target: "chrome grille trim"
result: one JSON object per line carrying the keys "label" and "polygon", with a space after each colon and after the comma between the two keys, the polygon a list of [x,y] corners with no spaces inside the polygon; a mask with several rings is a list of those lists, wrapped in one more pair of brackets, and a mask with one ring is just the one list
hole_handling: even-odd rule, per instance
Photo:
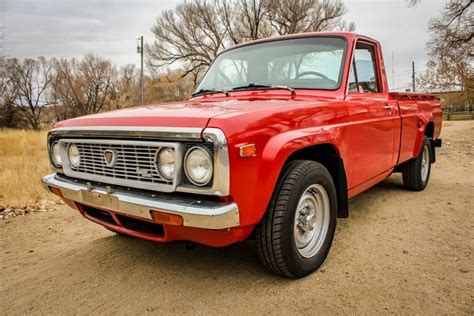
{"label": "chrome grille trim", "polygon": [[[154,190],[166,192],[171,192],[175,191],[177,184],[181,178],[182,145],[178,143],[164,142],[140,141],[102,140],[96,139],[60,139],[61,156],[63,163],[63,170],[66,175],[72,177],[104,183],[120,185],[150,190]],[[177,161],[175,178],[171,181],[167,180],[159,173],[158,169],[155,165],[156,153],[163,148],[173,148],[176,153],[176,157]],[[78,168],[73,167],[69,162],[67,151],[70,144],[76,144],[81,154],[81,162]],[[116,162],[113,167],[108,167],[105,162],[104,157],[105,150],[112,150],[116,152],[117,156]],[[139,173],[139,169],[147,171],[150,176],[145,176]]]}
{"label": "chrome grille trim", "polygon": [[[85,126],[83,127],[58,127],[51,130],[48,134],[48,152],[51,153],[51,144],[55,141],[65,138],[87,138],[87,140],[100,139],[104,139],[108,141],[111,139],[134,139],[137,141],[143,140],[156,141],[189,141],[198,143],[204,141],[210,142],[214,144],[214,176],[212,188],[206,187],[201,188],[188,184],[182,182],[182,165],[179,166],[177,177],[178,181],[174,191],[209,195],[226,196],[230,194],[230,179],[229,150],[225,134],[221,129],[217,128],[173,127],[162,127],[118,126]],[[66,174],[63,167],[57,168],[51,162],[51,158],[49,154],[50,165],[52,169],[61,174]],[[120,185],[131,187],[130,183],[121,183]],[[153,190],[167,192],[169,192],[158,188]],[[84,177],[83,179],[94,180]],[[179,162],[182,164],[182,158]]]}

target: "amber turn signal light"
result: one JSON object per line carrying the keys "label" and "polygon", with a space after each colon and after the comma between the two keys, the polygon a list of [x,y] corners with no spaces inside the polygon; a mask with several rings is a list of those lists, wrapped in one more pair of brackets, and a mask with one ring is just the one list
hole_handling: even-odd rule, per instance
{"label": "amber turn signal light", "polygon": [[248,144],[240,147],[240,157],[244,157],[242,158],[248,157],[252,157],[256,156],[256,148],[255,144]]}
{"label": "amber turn signal light", "polygon": [[62,198],[64,197],[60,189],[54,187],[50,187],[51,192],[56,195]]}
{"label": "amber turn signal light", "polygon": [[179,226],[183,224],[183,218],[179,215],[178,215],[151,210],[151,215],[154,221],[163,224],[174,225]]}

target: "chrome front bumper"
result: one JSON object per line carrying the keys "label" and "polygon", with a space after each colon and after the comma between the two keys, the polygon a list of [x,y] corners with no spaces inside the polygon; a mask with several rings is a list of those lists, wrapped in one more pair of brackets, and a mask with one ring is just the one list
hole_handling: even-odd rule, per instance
{"label": "chrome front bumper", "polygon": [[195,198],[184,196],[173,196],[169,194],[164,194],[121,187],[98,185],[91,185],[84,181],[76,179],[71,179],[54,173],[43,177],[42,182],[49,192],[53,187],[60,190],[63,197],[83,205],[110,210],[119,213],[149,220],[152,220],[151,211],[156,211],[178,215],[183,218],[183,226],[210,229],[224,229],[239,226],[239,211],[236,203],[226,203],[215,201],[199,200]]}

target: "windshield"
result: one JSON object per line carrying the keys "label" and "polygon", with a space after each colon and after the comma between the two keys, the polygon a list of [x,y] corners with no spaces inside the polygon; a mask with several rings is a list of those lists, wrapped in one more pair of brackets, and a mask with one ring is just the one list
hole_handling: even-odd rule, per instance
{"label": "windshield", "polygon": [[223,53],[216,58],[196,90],[197,93],[208,91],[229,91],[234,89],[279,88],[284,87],[308,89],[335,90],[341,86],[343,62],[346,50],[346,42],[343,38],[321,37],[312,37],[310,38],[303,38],[273,41],[236,48]]}

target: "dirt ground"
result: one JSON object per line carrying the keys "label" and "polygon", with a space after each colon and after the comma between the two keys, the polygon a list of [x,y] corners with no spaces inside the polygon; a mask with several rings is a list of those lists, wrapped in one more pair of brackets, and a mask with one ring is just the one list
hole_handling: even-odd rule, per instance
{"label": "dirt ground", "polygon": [[182,243],[158,244],[127,237],[118,236],[84,219],[77,213],[62,205],[55,211],[42,212],[0,221],[1,254],[0,299],[0,314],[167,314],[171,313],[228,314],[285,314],[292,313],[315,314],[379,313],[390,314],[474,314],[474,261],[472,257],[474,240],[474,121],[446,122],[443,133],[444,147],[438,150],[438,162],[433,166],[430,184],[424,192],[406,192],[401,186],[401,177],[396,175],[350,201],[350,219],[339,219],[335,240],[328,258],[320,270],[302,280],[288,280],[268,274],[259,263],[253,242],[249,241],[221,249],[199,246],[191,251],[185,250]]}

